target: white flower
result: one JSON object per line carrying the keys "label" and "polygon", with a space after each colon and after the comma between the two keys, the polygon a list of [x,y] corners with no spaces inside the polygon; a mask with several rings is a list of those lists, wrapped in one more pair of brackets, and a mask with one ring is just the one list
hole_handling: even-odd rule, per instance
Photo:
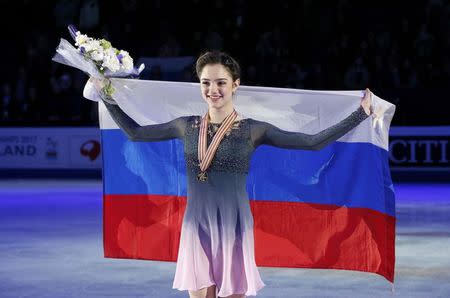
{"label": "white flower", "polygon": [[133,70],[133,59],[129,56],[127,56],[122,58],[122,63],[123,67],[126,71],[130,71]]}
{"label": "white flower", "polygon": [[111,71],[114,72],[119,70],[120,68],[120,64],[119,60],[116,55],[114,49],[110,48],[105,51],[104,52],[104,56],[102,66],[107,68]]}
{"label": "white flower", "polygon": [[97,51],[103,51],[103,48],[101,46],[99,41],[97,40],[90,40],[86,42],[82,45],[83,46],[86,52]]}
{"label": "white flower", "polygon": [[120,55],[122,55],[122,59],[121,60],[123,69],[126,71],[130,71],[133,70],[133,60],[130,56],[128,52],[126,51],[121,50],[119,54]]}
{"label": "white flower", "polygon": [[90,54],[91,59],[93,59],[95,61],[102,61],[104,57],[104,54],[103,49],[95,49],[97,50],[93,50]]}
{"label": "white flower", "polygon": [[[128,51],[123,50],[119,50],[113,47],[109,41],[105,39],[95,39],[79,32],[72,25],[69,30],[76,43],[75,44],[78,48],[79,53],[89,60],[91,60],[100,72],[108,76],[115,76],[121,77],[134,74],[138,74],[143,70],[144,66],[143,63],[138,70],[134,70],[134,62]],[[72,33],[76,31],[76,34]]]}
{"label": "white flower", "polygon": [[86,35],[80,33],[80,31],[77,31],[76,34],[75,41],[76,41],[75,45],[78,46],[82,45],[88,41],[92,39],[90,38]]}

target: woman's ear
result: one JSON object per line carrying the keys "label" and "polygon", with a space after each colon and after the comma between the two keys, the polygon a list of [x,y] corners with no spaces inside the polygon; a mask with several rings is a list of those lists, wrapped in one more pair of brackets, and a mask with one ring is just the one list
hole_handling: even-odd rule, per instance
{"label": "woman's ear", "polygon": [[233,83],[233,91],[234,93],[240,84],[240,79],[236,79]]}

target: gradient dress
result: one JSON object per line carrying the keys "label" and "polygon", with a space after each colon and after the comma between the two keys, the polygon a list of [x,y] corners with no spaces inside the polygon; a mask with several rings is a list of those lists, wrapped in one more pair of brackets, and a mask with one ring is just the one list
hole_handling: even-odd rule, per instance
{"label": "gradient dress", "polygon": [[[106,107],[114,120],[132,141],[159,141],[177,138],[183,140],[187,175],[187,204],[182,224],[180,243],[173,287],[180,290],[196,290],[216,284],[219,296],[226,296],[234,294],[254,295],[265,285],[261,279],[255,261],[253,229],[253,218],[246,189],[246,180],[252,154],[259,145],[267,145],[291,149],[318,150],[343,136],[368,117],[362,106],[342,121],[314,135],[284,131],[268,123],[248,118],[235,121],[221,142],[209,168],[207,169],[208,179],[204,182],[196,180],[199,172],[198,143],[201,116],[180,117],[166,123],[146,126],[140,126],[117,106],[105,102]],[[210,123],[208,127],[207,140],[208,146],[220,124]]]}

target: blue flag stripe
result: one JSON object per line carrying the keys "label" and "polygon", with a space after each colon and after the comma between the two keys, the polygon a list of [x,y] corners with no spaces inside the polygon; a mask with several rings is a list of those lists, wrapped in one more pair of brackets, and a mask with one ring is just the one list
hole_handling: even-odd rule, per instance
{"label": "blue flag stripe", "polygon": [[[350,207],[369,208],[395,217],[395,196],[389,168],[387,151],[370,143],[335,142],[320,151],[290,150],[267,146],[261,146],[255,152],[251,161],[251,167],[247,182],[247,191],[250,198],[256,200],[314,203]],[[158,142],[130,142],[120,130],[102,130],[102,145],[107,148],[117,148],[117,150],[108,150],[103,153],[105,188],[105,194],[148,194],[186,196],[186,177],[182,142],[178,140]]]}

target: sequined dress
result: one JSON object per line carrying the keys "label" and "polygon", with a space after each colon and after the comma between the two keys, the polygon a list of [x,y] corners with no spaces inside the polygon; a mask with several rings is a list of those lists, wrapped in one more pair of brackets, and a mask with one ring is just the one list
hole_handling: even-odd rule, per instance
{"label": "sequined dress", "polygon": [[[196,290],[216,284],[218,296],[226,296],[234,294],[244,294],[248,296],[256,296],[258,290],[265,286],[261,279],[255,261],[253,229],[253,220],[246,188],[246,179],[252,154],[257,147],[263,144],[292,149],[317,150],[338,139],[368,117],[361,106],[349,116],[337,124],[314,135],[284,131],[268,123],[249,118],[236,121],[223,139],[207,172],[209,177],[206,182],[197,181],[199,166],[197,146],[201,116],[180,117],[166,123],[146,126],[140,126],[124,113],[118,106],[105,103],[112,117],[127,135],[129,139],[136,141],[157,141],[178,138],[183,141],[187,173],[187,204],[182,224],[180,244],[173,288],[181,290]],[[220,124],[210,123],[208,129],[208,146]]]}

